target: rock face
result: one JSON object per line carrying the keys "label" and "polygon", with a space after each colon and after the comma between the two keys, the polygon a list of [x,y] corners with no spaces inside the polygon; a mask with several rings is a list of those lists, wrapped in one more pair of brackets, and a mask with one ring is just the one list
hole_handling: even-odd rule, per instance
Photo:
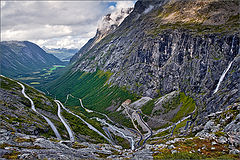
{"label": "rock face", "polygon": [[[79,120],[65,112],[64,117],[72,127],[81,144],[40,137],[34,130],[41,125],[44,130],[46,126],[38,116],[33,116],[33,129],[27,125],[29,121],[26,117],[33,115],[28,111],[29,102],[25,101],[19,94],[19,88],[5,79],[1,91],[1,114],[6,116],[1,116],[0,141],[0,155],[5,158],[36,159],[48,158],[53,159],[76,159],[80,158],[91,159],[97,158],[121,159],[125,158],[134,159],[190,159],[216,158],[225,159],[234,158],[239,160],[239,144],[240,140],[239,129],[239,64],[240,59],[239,48],[239,12],[238,7],[240,1],[228,1],[227,4],[222,0],[198,1],[186,1],[165,0],[161,1],[138,1],[133,10],[117,28],[112,24],[111,15],[107,15],[103,20],[111,26],[98,31],[99,35],[89,41],[72,60],[72,67],[67,77],[60,77],[60,83],[56,83],[54,93],[67,92],[64,98],[73,91],[75,96],[83,96],[82,103],[93,102],[95,108],[98,104],[106,105],[101,107],[101,112],[108,107],[111,114],[132,110],[135,116],[131,123],[143,124],[139,126],[135,125],[126,128],[139,127],[139,131],[130,130],[134,137],[138,136],[139,147],[134,151],[127,149],[123,149],[119,146],[104,144],[104,140],[100,139]],[[39,92],[38,96],[44,105],[37,103],[40,112],[55,120],[56,107],[52,106]],[[121,87],[143,97],[136,101],[127,94],[118,90]],[[117,115],[115,120],[126,120],[126,124],[132,124],[124,117]],[[115,101],[109,98],[115,96],[122,96],[121,100]],[[91,118],[93,124],[100,128],[102,124],[96,123]],[[96,138],[100,144],[93,144],[88,142],[98,143],[94,141],[89,141]],[[144,132],[143,126],[149,129],[148,133]],[[31,99],[35,95],[30,90]],[[88,94],[92,99],[84,99]],[[147,144],[142,146],[140,144],[146,141]],[[111,86],[117,90],[110,90]],[[121,107],[120,101],[124,102]],[[66,134],[64,130],[62,134]]]}
{"label": "rock face", "polygon": [[[123,149],[123,147],[116,145],[101,143],[80,142],[78,141],[72,142],[68,140],[60,140],[53,137],[49,138],[46,134],[40,135],[49,131],[49,127],[41,116],[36,115],[29,107],[29,102],[21,94],[19,85],[14,81],[0,75],[1,84],[0,97],[0,153],[0,158],[13,159],[94,159],[122,159],[126,158],[133,159],[170,159],[168,158],[184,159],[191,157],[195,159],[210,158],[239,159],[239,127],[240,103],[235,103],[229,106],[225,109],[211,114],[206,117],[207,122],[202,124],[190,127],[192,131],[191,137],[185,137],[185,135],[177,134],[170,140],[166,138],[155,137],[160,135],[153,132],[155,138],[150,138],[147,144],[135,150]],[[27,86],[26,93],[33,99],[38,111],[52,119],[60,130],[62,135],[67,135],[62,127],[57,121],[55,110],[49,99],[42,94]],[[145,97],[133,103],[131,107],[139,107],[152,100],[150,97]],[[33,98],[35,96],[45,101],[40,111],[39,107],[40,101]],[[168,100],[166,96],[157,100],[158,104]],[[82,124],[74,122],[78,129]],[[128,100],[123,104],[128,105],[132,101]],[[178,93],[171,93],[169,96],[170,98]],[[70,119],[68,122],[72,124]],[[89,130],[85,133],[89,134]],[[62,114],[66,117],[68,115]],[[185,130],[184,132],[189,132]]]}
{"label": "rock face", "polygon": [[25,74],[41,70],[44,68],[49,67],[55,64],[63,64],[59,59],[52,55],[47,53],[38,46],[35,44],[28,41],[4,41],[0,43],[0,51],[1,57],[0,61],[1,65],[1,74],[7,76],[13,77],[18,75],[21,74]]}
{"label": "rock face", "polygon": [[[109,34],[99,42],[85,51],[84,50],[88,43],[80,50],[81,54],[78,54],[78,58],[75,62],[72,71],[78,70],[88,72],[93,72],[99,69],[105,71],[111,71],[113,74],[108,82],[110,85],[125,86],[131,91],[140,95],[154,98],[160,95],[164,95],[173,91],[179,90],[185,92],[188,96],[192,96],[196,102],[202,117],[236,102],[239,97],[239,89],[238,85],[239,73],[239,30],[237,29],[239,24],[239,11],[236,6],[240,3],[237,1],[229,1],[225,7],[223,1],[167,1],[138,1],[135,5],[134,9],[130,14],[114,32]],[[231,62],[232,64],[222,81],[217,92],[213,94],[221,76]],[[190,14],[187,12],[193,12],[194,14]],[[176,18],[176,22],[172,20]]]}
{"label": "rock face", "polygon": [[88,142],[80,143],[75,142],[74,144],[64,142],[60,142],[54,139],[47,139],[43,137],[38,137],[36,136],[10,132],[6,130],[0,130],[0,147],[1,145],[0,153],[0,157],[8,159],[59,159],[63,160],[80,159],[96,159],[103,158],[102,155],[107,156],[112,154],[113,152],[118,153],[119,149],[116,148],[107,144],[103,144],[99,145],[87,143]]}

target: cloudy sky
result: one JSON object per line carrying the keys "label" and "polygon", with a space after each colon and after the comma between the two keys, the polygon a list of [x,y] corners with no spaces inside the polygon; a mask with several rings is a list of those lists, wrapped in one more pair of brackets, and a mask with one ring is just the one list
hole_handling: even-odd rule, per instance
{"label": "cloudy sky", "polygon": [[65,1],[14,1],[1,1],[1,41],[18,40],[26,40],[34,42],[41,46],[45,46],[49,48],[80,48],[91,38],[95,35],[98,23],[101,18],[108,13],[113,12],[120,8],[126,8],[134,6],[135,1],[118,1],[114,2],[106,1]]}

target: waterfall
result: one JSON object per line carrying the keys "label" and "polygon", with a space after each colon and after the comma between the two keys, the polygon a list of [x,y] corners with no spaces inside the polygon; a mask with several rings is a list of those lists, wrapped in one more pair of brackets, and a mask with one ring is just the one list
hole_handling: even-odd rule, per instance
{"label": "waterfall", "polygon": [[[216,88],[213,93],[214,94],[217,92],[220,86],[220,85],[224,78],[226,74],[230,68],[234,60],[233,58],[233,61],[230,62],[228,66],[224,71],[221,76],[219,80]],[[230,52],[233,52],[234,36],[235,37],[234,35],[232,42],[231,48]]]}

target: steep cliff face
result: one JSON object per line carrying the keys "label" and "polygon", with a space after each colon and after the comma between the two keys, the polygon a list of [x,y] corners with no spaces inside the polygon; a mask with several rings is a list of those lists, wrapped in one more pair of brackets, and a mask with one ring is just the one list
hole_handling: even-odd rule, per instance
{"label": "steep cliff face", "polygon": [[[133,11],[115,31],[107,36],[90,50],[82,54],[74,65],[73,71],[79,70],[87,72],[93,72],[99,69],[105,71],[111,71],[113,74],[107,84],[122,86],[127,86],[128,90],[143,96],[155,97],[169,93],[175,90],[179,90],[183,91],[188,95],[193,96],[201,110],[206,109],[207,113],[215,111],[239,100],[238,80],[239,76],[239,19],[238,1],[172,1],[150,2],[138,1]],[[231,62],[231,66],[220,84],[217,92],[213,93],[216,88],[223,73],[228,67]]]}
{"label": "steep cliff face", "polygon": [[[89,42],[81,49],[78,55],[78,59],[73,63],[70,71],[64,76],[50,85],[49,89],[53,94],[57,94],[58,98],[64,100],[67,94],[72,93],[76,96],[82,98],[86,106],[101,111],[106,110],[115,112],[121,103],[127,99],[135,100],[140,96],[145,96],[153,98],[161,97],[174,91],[182,92],[185,96],[194,98],[199,115],[199,121],[203,120],[201,117],[220,110],[239,101],[239,63],[240,59],[239,52],[239,18],[238,1],[179,1],[167,0],[165,1],[140,1],[136,2],[134,9],[115,30],[110,33],[97,43],[89,48]],[[172,111],[168,118],[174,116],[176,112]],[[165,118],[162,112],[161,118]],[[70,88],[70,83],[74,86]],[[103,101],[105,99],[104,103],[98,103]],[[179,106],[182,103],[180,99]],[[116,90],[116,86],[120,88]]]}
{"label": "steep cliff face", "polygon": [[[111,159],[118,158],[149,159],[153,158],[158,159],[200,159],[213,158],[228,159],[232,158],[239,159],[240,133],[239,122],[240,118],[239,77],[240,48],[239,43],[240,39],[239,34],[239,1],[202,0],[191,1],[162,0],[164,1],[138,1],[130,15],[116,28],[110,32],[96,44],[94,37],[80,50],[67,73],[49,85],[47,89],[52,96],[60,100],[77,114],[83,116],[86,121],[91,117],[91,123],[108,136],[122,134],[126,137],[121,131],[116,134],[114,129],[107,132],[106,128],[111,129],[107,123],[93,121],[95,117],[106,117],[106,122],[110,121],[117,126],[123,125],[135,142],[135,148],[139,147],[138,151],[115,149],[108,145],[104,148],[102,144],[98,145],[73,143],[71,147],[83,148],[78,150],[66,149],[58,143],[52,144],[43,139],[37,140],[43,148],[48,149],[51,144],[52,154],[41,151],[42,158],[46,157],[57,158],[61,157],[68,158],[73,158],[86,155],[82,158],[92,158],[99,157],[98,154]],[[98,137],[74,116],[64,113],[63,115],[68,121],[80,142],[84,137],[88,141],[97,140],[102,143],[105,141]],[[9,90],[2,101],[3,103],[9,99],[11,92],[19,94],[19,86]],[[16,145],[14,140],[18,134],[12,134],[6,144],[10,146]],[[12,133],[6,130],[1,131],[3,139]],[[38,151],[34,150],[31,154],[38,155]],[[4,113],[8,107],[4,107]],[[42,107],[41,103],[37,107]],[[6,84],[7,80],[3,79]]]}

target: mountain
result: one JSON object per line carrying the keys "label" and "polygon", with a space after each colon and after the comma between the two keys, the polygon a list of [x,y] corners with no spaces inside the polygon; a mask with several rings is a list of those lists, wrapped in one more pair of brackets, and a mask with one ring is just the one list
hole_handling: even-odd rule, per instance
{"label": "mountain", "polygon": [[[106,108],[112,105],[115,111],[120,101],[122,102],[128,97],[133,100],[139,96],[144,96],[155,98],[168,94],[174,91],[184,92],[185,95],[193,98],[199,110],[199,120],[206,115],[223,108],[238,101],[238,82],[239,76],[237,72],[239,68],[239,18],[238,1],[229,1],[226,6],[224,1],[170,1],[166,0],[164,1],[138,1],[135,5],[134,9],[126,19],[111,33],[106,36],[100,41],[91,47],[88,46],[89,42],[76,54],[77,58],[69,72],[51,85],[49,89],[58,94],[60,99],[64,97],[69,92],[85,99],[90,106],[103,98],[107,99],[106,104],[99,104],[95,108]],[[222,74],[229,66],[227,74]],[[71,84],[75,84],[73,87],[69,87]],[[93,95],[99,95],[98,99]],[[221,76],[224,80],[220,82]],[[63,86],[58,89],[57,86]]]}
{"label": "mountain", "polygon": [[[175,133],[179,136],[191,133],[185,133],[184,126],[191,122],[192,130],[191,134],[195,135],[202,130],[203,136],[207,136],[208,132],[204,128],[205,124],[220,125],[218,120],[211,121],[208,116],[213,114],[218,115],[226,110],[230,106],[239,106],[239,63],[240,59],[239,48],[239,1],[212,0],[208,1],[176,1],[172,0],[154,1],[140,1],[136,2],[134,9],[123,21],[118,27],[109,33],[97,43],[92,39],[73,57],[71,67],[63,76],[48,85],[48,91],[64,102],[66,95],[70,94],[81,99],[86,108],[105,113],[114,121],[130,128],[136,126],[140,131],[154,138],[169,137]],[[71,100],[66,105],[73,106],[79,105],[79,101]],[[142,123],[140,118],[136,118],[142,112],[143,120],[147,123]],[[224,134],[230,134],[230,130],[239,131],[232,128],[226,132],[221,130]],[[235,140],[239,139],[239,135],[235,135]]]}
{"label": "mountain", "polygon": [[97,31],[95,36],[88,41],[71,59],[70,62],[72,63],[78,59],[84,52],[88,52],[92,47],[100,41],[106,36],[114,31],[122,22],[128,15],[132,12],[133,8],[121,8],[123,9],[119,9],[114,12],[110,14],[108,14],[102,18],[98,25]]}
{"label": "mountain", "polygon": [[52,54],[56,57],[62,61],[70,61],[70,60],[74,54],[78,52],[78,49],[74,49],[60,48],[51,48],[43,47],[43,50],[48,53],[51,54]]}
{"label": "mountain", "polygon": [[[191,129],[191,122],[188,127],[188,121],[184,120],[178,124],[173,128],[172,135],[176,135],[180,131],[185,134],[190,132],[196,135],[196,137],[182,135],[181,138],[173,138],[169,140],[159,138],[156,136],[161,136],[168,130],[163,128],[163,132],[157,132],[149,144],[145,144],[145,140],[141,145],[142,137],[139,140],[133,132],[138,133],[132,129],[123,128],[113,122],[109,123],[98,113],[85,108],[85,112],[71,111],[65,107],[60,101],[51,98],[29,86],[1,75],[0,78],[1,85],[0,92],[0,142],[0,157],[8,159],[106,159],[122,159],[127,157],[134,159],[170,159],[168,158],[181,159],[191,158],[193,159],[208,158],[231,159],[237,159],[239,151],[233,147],[239,143],[237,135],[231,134],[231,139],[228,139],[225,133],[237,132],[239,128],[240,103],[229,106],[224,110],[213,113],[205,118],[209,121],[205,124],[198,125]],[[130,142],[134,142],[132,146],[141,147],[136,150],[123,148],[129,146],[123,138],[128,139],[130,138]],[[113,144],[109,144],[103,139],[104,135],[107,136],[113,140]],[[129,105],[135,107],[140,104],[135,102]],[[187,129],[181,129],[187,121]],[[129,101],[122,104],[125,108]],[[91,120],[87,117],[91,114]],[[127,131],[129,132],[127,137]]]}
{"label": "mountain", "polygon": [[52,55],[47,53],[37,45],[31,42],[27,41],[2,41],[4,42],[0,42],[0,49],[1,57],[0,61],[1,65],[1,74],[6,76],[15,77],[20,75],[38,71],[56,64],[60,65],[63,64],[59,59]]}
{"label": "mountain", "polygon": [[[148,144],[145,144],[146,139],[142,137],[141,132],[137,133],[135,129],[122,128],[114,122],[108,122],[97,112],[85,109],[85,112],[81,111],[70,111],[59,101],[51,98],[29,86],[1,75],[0,78],[1,85],[0,92],[0,142],[0,157],[8,159],[107,159],[122,159],[127,157],[134,159],[165,159],[173,158],[176,159],[185,159],[189,158],[196,159],[207,158],[230,159],[238,159],[239,150],[235,148],[239,143],[238,135],[233,133],[239,132],[240,103],[229,106],[224,110],[213,113],[204,118],[208,120],[207,123],[191,127],[191,122],[186,118],[173,125],[172,135],[182,134],[181,138],[162,139],[158,137],[168,133],[168,129],[162,128],[162,132],[156,132]],[[128,101],[122,104],[122,107],[132,106],[135,107],[140,105],[139,101],[132,103]],[[129,146],[126,142],[127,138],[132,144],[133,148],[128,150]],[[110,138],[109,142],[105,141],[106,136]],[[136,138],[139,133],[141,138]],[[191,134],[197,135],[191,138]],[[140,123],[139,129],[143,124]],[[88,117],[91,113],[91,119]],[[228,133],[231,139],[228,139]],[[185,129],[180,129],[184,127],[185,125]]]}
{"label": "mountain", "polygon": [[[8,159],[66,159],[93,159],[113,153],[113,152],[118,153],[121,146],[110,146],[106,140],[96,132],[89,128],[89,125],[99,126],[98,122],[95,120],[89,120],[83,114],[77,115],[83,119],[81,119],[70,113],[62,107],[60,107],[61,103],[47,96],[41,92],[25,84],[0,75],[1,88],[0,89],[0,142],[0,157]],[[70,138],[69,132],[73,132],[74,137]],[[66,126],[70,126],[68,131]],[[99,130],[104,133],[100,128]]]}
{"label": "mountain", "polygon": [[[48,96],[26,85],[1,76],[2,89],[1,104],[1,129],[1,150],[6,158],[37,159],[51,158],[60,159],[99,159],[235,159],[239,159],[240,147],[240,113],[239,80],[240,42],[239,29],[239,1],[205,0],[190,1],[180,0],[174,0],[150,1],[140,0],[135,3],[134,8],[128,16],[112,30],[92,39],[73,57],[69,66],[65,68],[66,72],[60,77],[44,86]],[[32,122],[36,124],[41,119],[52,133],[31,135],[26,131],[24,117],[28,117],[34,114],[40,115],[39,119],[35,117]],[[46,119],[47,118],[53,122],[59,134],[54,129]],[[108,24],[112,24],[108,14],[102,21],[109,20]],[[23,118],[17,112],[23,112]],[[21,90],[25,85],[26,91]]]}

